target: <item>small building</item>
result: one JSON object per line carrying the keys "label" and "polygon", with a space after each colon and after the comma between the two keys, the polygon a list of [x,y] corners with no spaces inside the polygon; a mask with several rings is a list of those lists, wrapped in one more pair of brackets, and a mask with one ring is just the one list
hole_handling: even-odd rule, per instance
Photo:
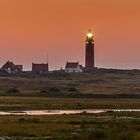
{"label": "small building", "polygon": [[19,73],[23,71],[23,66],[21,65],[16,65],[11,61],[7,61],[2,67],[1,69],[8,73]]}
{"label": "small building", "polygon": [[82,67],[83,66],[79,65],[79,62],[67,62],[65,68],[65,72],[68,73],[76,73],[83,72]]}
{"label": "small building", "polygon": [[47,74],[49,71],[48,62],[47,64],[43,64],[42,62],[42,64],[38,64],[32,63],[32,72],[38,74]]}

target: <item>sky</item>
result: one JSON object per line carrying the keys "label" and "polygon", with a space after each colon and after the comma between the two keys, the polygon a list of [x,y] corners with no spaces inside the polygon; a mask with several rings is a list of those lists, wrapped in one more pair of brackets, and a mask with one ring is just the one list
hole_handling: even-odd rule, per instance
{"label": "sky", "polygon": [[23,64],[24,70],[31,70],[32,62],[37,63],[44,63],[49,62],[49,66],[51,70],[56,69],[60,69],[60,67],[64,67],[67,61],[79,61],[83,66],[85,62],[85,40],[88,29],[93,30],[95,45],[95,63],[97,67],[104,68],[139,69],[140,67],[140,0],[0,0],[0,66],[2,66],[7,60],[11,60],[17,64]]}

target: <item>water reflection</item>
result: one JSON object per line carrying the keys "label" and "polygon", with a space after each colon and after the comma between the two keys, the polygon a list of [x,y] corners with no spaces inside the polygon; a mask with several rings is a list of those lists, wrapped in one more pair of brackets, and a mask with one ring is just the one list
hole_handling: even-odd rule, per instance
{"label": "water reflection", "polygon": [[0,115],[55,115],[70,114],[77,114],[84,113],[95,114],[107,112],[140,112],[140,109],[85,109],[83,110],[37,110],[21,111],[0,111]]}

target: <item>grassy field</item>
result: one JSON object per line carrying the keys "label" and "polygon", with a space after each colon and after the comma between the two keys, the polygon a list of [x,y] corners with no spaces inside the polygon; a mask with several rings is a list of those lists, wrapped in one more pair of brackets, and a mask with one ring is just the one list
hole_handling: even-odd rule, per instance
{"label": "grassy field", "polygon": [[79,139],[80,140],[92,140],[90,139],[97,140],[139,140],[140,138],[140,113],[133,114],[131,113],[118,113],[114,114],[110,113],[102,113],[104,114],[96,115],[83,114],[75,115],[65,115],[43,116],[0,116],[0,136],[2,137],[7,136],[13,140],[14,139],[20,139],[18,140],[26,139],[30,139],[39,140],[48,139],[71,140]]}
{"label": "grassy field", "polygon": [[[44,77],[36,75],[20,75],[16,76],[12,75],[4,75],[0,73],[0,111],[11,111],[34,110],[55,110],[60,109],[64,110],[83,109],[140,109],[140,71],[136,70],[124,70],[110,70],[100,69],[88,73],[76,74],[67,74],[59,72],[52,73]],[[30,116],[13,116],[15,115],[7,116],[0,116],[0,140],[27,140],[31,139],[36,140],[52,139],[65,140],[134,140],[140,140],[140,112],[119,112],[121,113],[113,112],[108,113],[96,114],[87,114],[85,113],[74,115]]]}
{"label": "grassy field", "polygon": [[129,70],[131,71],[125,70],[105,70],[99,69],[88,73],[76,74],[67,74],[59,72],[49,74],[49,75],[43,77],[41,76],[22,76],[18,77],[18,76],[14,77],[12,75],[8,77],[3,76],[2,77],[0,73],[0,93],[4,93],[8,91],[8,89],[15,88],[24,93],[35,93],[33,92],[39,93],[43,91],[47,93],[51,93],[52,94],[55,92],[51,89],[54,88],[58,90],[56,91],[62,94],[67,94],[71,93],[71,88],[76,88],[75,92],[82,94],[114,94],[112,95],[119,94],[139,94],[140,92],[140,71],[134,70]]}
{"label": "grassy field", "polygon": [[38,97],[9,97],[1,96],[0,99],[0,110],[6,110],[4,111],[11,110],[38,110],[53,109],[51,110],[63,109],[67,110],[72,109],[140,109],[140,99],[121,99],[117,100],[111,99],[92,99],[74,98],[56,98]]}

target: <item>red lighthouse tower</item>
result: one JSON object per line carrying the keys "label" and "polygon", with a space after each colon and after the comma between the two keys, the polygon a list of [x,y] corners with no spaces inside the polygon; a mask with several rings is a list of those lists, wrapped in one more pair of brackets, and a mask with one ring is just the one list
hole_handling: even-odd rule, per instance
{"label": "red lighthouse tower", "polygon": [[85,67],[88,68],[94,68],[94,44],[93,35],[90,29],[88,33],[87,32],[86,41],[86,52],[85,56],[86,54],[85,59]]}

